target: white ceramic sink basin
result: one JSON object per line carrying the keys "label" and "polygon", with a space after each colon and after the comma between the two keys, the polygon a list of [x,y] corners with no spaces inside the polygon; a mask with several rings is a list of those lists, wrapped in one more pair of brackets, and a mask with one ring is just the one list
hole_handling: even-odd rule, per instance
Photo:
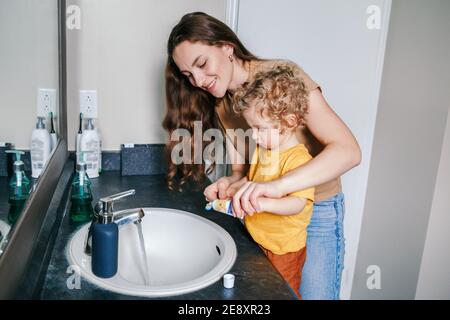
{"label": "white ceramic sink basin", "polygon": [[3,252],[3,242],[6,241],[10,229],[10,225],[5,222],[1,220],[0,221],[0,254],[4,253]]}
{"label": "white ceramic sink basin", "polygon": [[145,247],[148,270],[147,274],[137,225],[133,223],[119,227],[119,235],[118,272],[114,277],[106,279],[100,278],[94,275],[91,270],[91,257],[84,253],[84,246],[89,224],[82,227],[69,242],[67,253],[70,264],[78,266],[83,277],[89,281],[105,289],[119,293],[130,295],[152,297],[159,297],[183,294],[201,289],[215,282],[231,269],[237,257],[236,245],[230,235],[222,228],[216,224],[204,218],[184,211],[165,208],[144,208],[145,214],[141,224]]}

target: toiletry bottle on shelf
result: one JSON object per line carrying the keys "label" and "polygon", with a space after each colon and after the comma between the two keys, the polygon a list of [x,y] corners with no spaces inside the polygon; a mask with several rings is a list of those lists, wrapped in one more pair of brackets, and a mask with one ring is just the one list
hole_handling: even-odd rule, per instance
{"label": "toiletry bottle on shelf", "polygon": [[8,215],[8,221],[12,224],[14,224],[18,218],[21,212],[30,193],[30,182],[26,175],[24,171],[24,164],[20,158],[24,153],[23,151],[13,150],[6,150],[5,153],[11,153],[15,154],[16,158],[13,165],[13,175],[10,181],[9,186],[9,201],[10,207]]}
{"label": "toiletry bottle on shelf", "polygon": [[80,145],[81,137],[83,132],[83,128],[82,126],[83,122],[82,121],[83,115],[81,112],[79,115],[79,129],[76,138],[75,146],[76,156],[76,162],[78,162],[80,149]]}
{"label": "toiletry bottle on shelf", "polygon": [[45,126],[44,121],[45,117],[38,117],[38,121],[35,128],[32,133],[30,151],[31,156],[32,178],[38,178],[42,172],[47,162],[50,155],[51,149],[51,140],[50,135]]}
{"label": "toiletry bottle on shelf", "polygon": [[99,175],[98,161],[99,157],[99,138],[97,132],[94,127],[93,123],[93,119],[88,119],[87,127],[82,134],[80,141],[80,151],[85,152],[85,162],[87,166],[87,173],[90,178],[97,178]]}
{"label": "toiletry bottle on shelf", "polygon": [[55,148],[57,144],[57,135],[54,128],[53,113],[54,112],[50,112],[50,119],[51,129],[50,133],[51,139],[51,150],[52,152]]}
{"label": "toiletry bottle on shelf", "polygon": [[71,196],[71,204],[70,208],[69,215],[72,221],[79,222],[86,222],[91,220],[93,216],[94,210],[93,212],[92,200],[93,200],[91,188],[91,182],[86,172],[87,167],[85,162],[82,161],[83,157],[83,153],[79,156],[81,160],[77,163],[76,168],[76,172],[73,179],[72,183]]}

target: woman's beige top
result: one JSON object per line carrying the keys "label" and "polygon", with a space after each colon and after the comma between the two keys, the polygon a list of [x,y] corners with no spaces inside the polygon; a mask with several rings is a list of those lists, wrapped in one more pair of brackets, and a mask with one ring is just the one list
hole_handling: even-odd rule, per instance
{"label": "woman's beige top", "polygon": [[[277,66],[287,65],[293,68],[297,76],[301,78],[305,84],[306,90],[311,91],[317,88],[321,89],[319,85],[309,77],[309,75],[293,62],[285,60],[255,60],[249,62],[249,77],[247,81],[251,82],[257,72],[272,69]],[[240,129],[247,130],[249,127],[244,118],[234,113],[231,106],[227,106],[224,98],[218,101],[216,107],[216,111],[220,125],[225,129]],[[297,135],[301,143],[303,143],[307,148],[310,154],[314,157],[322,151],[324,147],[312,134],[306,127],[298,128]],[[335,195],[341,191],[340,177],[315,187],[315,202],[319,202]],[[247,160],[249,155],[244,155]],[[234,141],[234,145],[236,146],[236,141]]]}

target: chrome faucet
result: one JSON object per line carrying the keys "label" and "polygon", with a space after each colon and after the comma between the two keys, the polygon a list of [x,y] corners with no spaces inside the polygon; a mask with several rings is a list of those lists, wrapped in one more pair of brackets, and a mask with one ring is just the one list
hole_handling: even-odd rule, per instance
{"label": "chrome faucet", "polygon": [[113,211],[114,202],[122,198],[135,194],[135,189],[130,190],[113,195],[101,198],[94,208],[95,213],[85,240],[85,254],[91,255],[92,251],[92,225],[94,222],[103,223],[109,223],[113,222],[120,226],[128,224],[132,222],[135,223],[141,223],[142,218],[145,216],[144,210],[142,208],[138,209],[129,209],[123,210],[116,212]]}

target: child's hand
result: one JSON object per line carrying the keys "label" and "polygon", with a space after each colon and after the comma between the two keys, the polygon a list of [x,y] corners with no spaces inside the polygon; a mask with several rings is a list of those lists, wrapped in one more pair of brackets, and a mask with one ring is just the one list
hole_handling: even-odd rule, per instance
{"label": "child's hand", "polygon": [[228,198],[227,194],[227,190],[232,183],[233,183],[233,179],[230,177],[221,177],[215,182],[205,188],[204,193],[206,200],[210,202],[219,199],[224,199]]}

